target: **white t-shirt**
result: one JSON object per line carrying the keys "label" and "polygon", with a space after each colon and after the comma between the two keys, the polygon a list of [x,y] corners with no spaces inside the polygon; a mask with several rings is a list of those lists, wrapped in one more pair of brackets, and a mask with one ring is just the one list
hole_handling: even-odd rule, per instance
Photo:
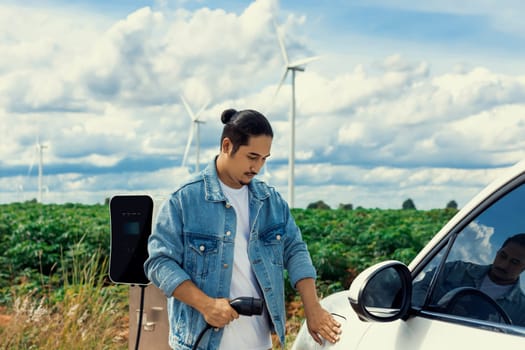
{"label": "white t-shirt", "polygon": [[[232,280],[230,288],[230,300],[242,296],[248,297],[262,298],[262,294],[260,290],[251,266],[248,256],[248,244],[250,232],[249,219],[249,195],[247,186],[243,186],[239,189],[230,188],[221,182],[221,187],[228,200],[235,210],[237,222],[236,225],[236,233],[234,247],[234,263],[232,275]],[[265,308],[263,315],[243,316],[242,314],[238,319],[225,326],[219,349],[220,350],[267,350],[272,348],[272,343],[271,338],[269,316]]]}

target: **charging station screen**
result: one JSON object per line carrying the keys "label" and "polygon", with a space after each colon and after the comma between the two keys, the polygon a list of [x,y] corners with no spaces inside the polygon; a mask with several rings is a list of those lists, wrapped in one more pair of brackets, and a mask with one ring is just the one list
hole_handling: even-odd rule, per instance
{"label": "charging station screen", "polygon": [[125,222],[124,225],[124,233],[128,235],[139,235],[140,233],[140,222],[134,221],[132,222]]}

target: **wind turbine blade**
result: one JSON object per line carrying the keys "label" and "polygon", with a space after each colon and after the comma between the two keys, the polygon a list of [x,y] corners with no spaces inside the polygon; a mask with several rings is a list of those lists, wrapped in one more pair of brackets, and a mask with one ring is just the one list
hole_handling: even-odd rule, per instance
{"label": "wind turbine blade", "polygon": [[276,22],[274,18],[273,22],[276,32],[281,51],[285,64],[286,65],[288,66],[288,57],[285,45],[284,46],[284,41],[282,37]]}
{"label": "wind turbine blade", "polygon": [[211,101],[207,101],[195,115],[195,120],[198,120],[199,117],[202,112],[207,108]]}
{"label": "wind turbine blade", "polygon": [[182,95],[180,95],[180,97],[187,112],[192,120],[192,121],[196,119],[196,118],[193,112],[188,104]]}
{"label": "wind turbine blade", "polygon": [[190,130],[187,142],[185,149],[184,155],[183,156],[182,167],[185,167],[186,165],[187,160],[193,137],[193,136],[195,124],[192,120],[192,122],[190,126]]}
{"label": "wind turbine blade", "polygon": [[283,74],[278,86],[274,95],[274,97],[277,95],[287,76],[288,72],[288,68],[286,68]]}
{"label": "wind turbine blade", "polygon": [[26,176],[29,177],[33,168],[35,161],[35,156],[33,156],[33,157],[30,164],[28,168],[28,171]]}
{"label": "wind turbine blade", "polygon": [[35,150],[33,153],[33,154],[28,170],[26,177],[29,177],[31,173],[37,158],[39,151],[40,144],[39,142],[39,138],[37,137],[36,145],[35,146]]}
{"label": "wind turbine blade", "polygon": [[317,60],[320,59],[320,56],[312,56],[314,57],[305,58],[300,60],[294,61],[294,62],[289,64],[289,67],[297,67],[305,65],[309,63]]}

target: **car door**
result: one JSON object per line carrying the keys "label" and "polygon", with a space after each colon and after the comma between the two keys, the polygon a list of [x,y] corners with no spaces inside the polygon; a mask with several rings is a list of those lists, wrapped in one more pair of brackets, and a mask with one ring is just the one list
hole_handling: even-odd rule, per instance
{"label": "car door", "polygon": [[525,284],[525,275],[514,285],[486,289],[493,297],[479,291],[481,285],[492,284],[486,279],[486,275],[500,253],[502,246],[509,238],[525,232],[525,180],[523,175],[508,183],[485,199],[446,234],[441,241],[436,244],[412,271],[412,301],[410,310],[406,319],[387,322],[372,322],[366,333],[362,336],[356,349],[396,349],[400,350],[421,349],[523,349],[525,345],[525,296],[523,292]]}

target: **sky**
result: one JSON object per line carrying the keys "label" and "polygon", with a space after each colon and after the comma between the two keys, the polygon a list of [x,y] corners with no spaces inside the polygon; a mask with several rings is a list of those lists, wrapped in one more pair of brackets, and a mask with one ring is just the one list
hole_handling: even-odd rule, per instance
{"label": "sky", "polygon": [[[268,0],[252,1],[88,0],[20,1],[2,0],[0,8],[0,204],[37,199],[41,190],[43,203],[99,203],[116,194],[147,194],[164,199],[196,171],[196,136],[189,149],[186,165],[182,164],[192,120],[182,100],[199,119],[199,170],[218,153],[221,130],[220,113],[226,109],[255,109],[266,115],[272,124],[275,135],[268,164],[259,175],[289,200],[288,189],[292,94],[290,73],[280,85],[286,67],[278,38],[282,38],[290,62],[318,56],[295,75],[295,193],[292,207],[304,208],[319,199],[336,209],[341,203],[368,208],[397,209],[410,197],[418,209],[444,208],[453,199],[460,208],[489,183],[525,156],[525,30],[520,17],[525,8],[521,1],[448,0],[432,1],[378,0],[362,1],[324,0],[286,1]],[[42,171],[40,187],[38,172],[40,163]]]}

